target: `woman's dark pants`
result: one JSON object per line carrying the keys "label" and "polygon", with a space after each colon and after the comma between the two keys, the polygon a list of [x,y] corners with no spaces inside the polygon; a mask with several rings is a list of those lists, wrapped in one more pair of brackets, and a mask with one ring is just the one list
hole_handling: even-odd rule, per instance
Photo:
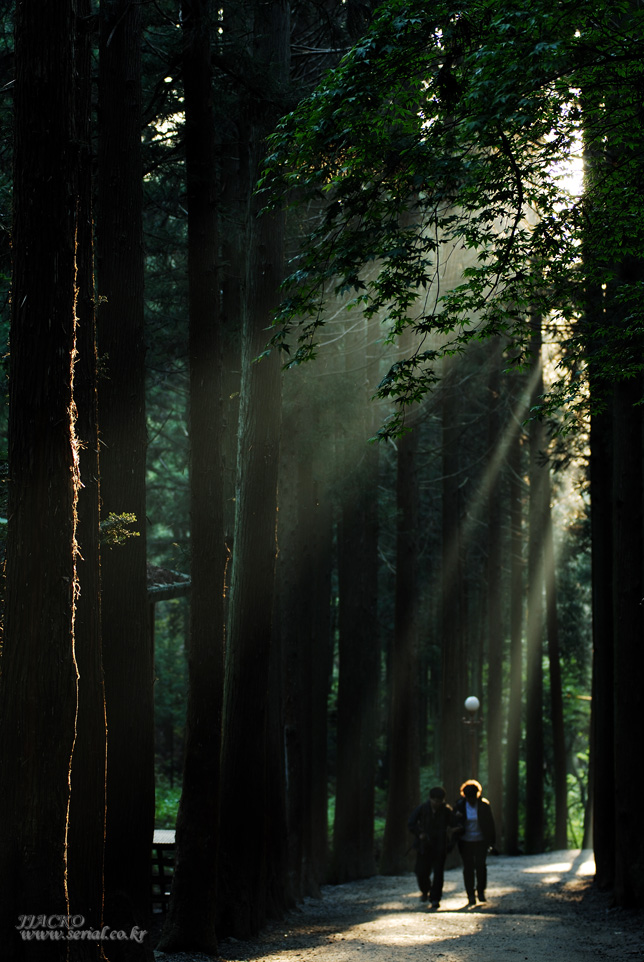
{"label": "woman's dark pants", "polygon": [[488,844],[484,841],[469,842],[465,841],[459,841],[459,849],[463,864],[463,875],[466,892],[469,900],[473,900],[475,895],[475,876],[476,878],[476,890],[480,900],[485,897],[487,877],[486,860]]}

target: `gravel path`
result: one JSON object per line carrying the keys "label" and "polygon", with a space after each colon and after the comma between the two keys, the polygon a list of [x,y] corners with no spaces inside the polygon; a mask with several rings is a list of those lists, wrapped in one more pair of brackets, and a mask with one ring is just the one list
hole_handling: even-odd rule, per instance
{"label": "gravel path", "polygon": [[[325,886],[322,899],[308,899],[282,923],[273,923],[253,942],[226,939],[220,946],[220,959],[229,962],[435,962],[601,962],[605,960],[644,962],[644,919],[642,914],[611,909],[609,897],[596,892],[592,886],[594,864],[591,852],[578,850],[512,858],[503,856],[488,858],[488,901],[470,909],[466,904],[460,867],[447,870],[443,899],[437,911],[420,902],[414,875],[394,877],[380,876],[339,886]],[[201,962],[208,957],[198,954],[156,954],[158,962]]]}

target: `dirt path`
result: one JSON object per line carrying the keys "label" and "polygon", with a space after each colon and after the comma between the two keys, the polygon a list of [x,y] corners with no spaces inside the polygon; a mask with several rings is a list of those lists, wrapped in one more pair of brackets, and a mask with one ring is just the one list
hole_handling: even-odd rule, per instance
{"label": "dirt path", "polygon": [[[488,860],[488,902],[467,908],[460,867],[447,870],[443,899],[437,911],[420,902],[414,876],[379,877],[338,886],[325,886],[322,899],[307,899],[287,920],[269,926],[253,943],[228,939],[220,945],[220,958],[229,962],[422,962],[601,962],[605,960],[644,962],[644,919],[639,915],[609,908],[609,899],[591,889],[594,866],[591,852],[569,851],[538,856],[492,857]],[[167,955],[156,953],[158,962],[200,962],[207,958],[198,954]]]}

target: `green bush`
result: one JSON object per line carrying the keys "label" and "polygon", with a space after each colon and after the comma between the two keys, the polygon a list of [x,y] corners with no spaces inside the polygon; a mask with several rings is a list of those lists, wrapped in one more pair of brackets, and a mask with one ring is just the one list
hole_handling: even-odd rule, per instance
{"label": "green bush", "polygon": [[175,829],[178,808],[181,794],[181,784],[170,785],[168,780],[163,774],[157,774],[155,784],[155,829]]}

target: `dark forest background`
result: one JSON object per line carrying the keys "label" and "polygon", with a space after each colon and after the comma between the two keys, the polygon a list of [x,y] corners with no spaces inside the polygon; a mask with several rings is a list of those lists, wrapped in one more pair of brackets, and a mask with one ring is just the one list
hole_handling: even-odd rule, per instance
{"label": "dark forest background", "polygon": [[[244,938],[326,883],[411,870],[407,815],[439,783],[454,802],[465,778],[479,777],[496,815],[501,853],[594,846],[598,886],[614,889],[616,904],[642,906],[642,847],[637,818],[637,687],[642,675],[642,453],[640,316],[620,314],[619,279],[641,278],[641,261],[616,243],[603,310],[629,343],[600,374],[611,386],[594,409],[574,402],[576,423],[570,431],[565,404],[544,409],[580,318],[534,312],[525,322],[530,349],[519,364],[510,334],[474,339],[440,358],[445,332],[431,331],[438,381],[406,408],[380,390],[399,362],[416,351],[418,332],[356,306],[325,277],[324,320],[316,360],[284,370],[280,351],[265,353],[286,269],[326,214],[321,193],[287,212],[256,192],[272,130],[378,22],[375,3],[331,0],[181,0],[58,0],[58,4],[3,4],[0,13],[0,269],[6,408],[3,420],[5,580],[0,696],[0,864],[3,932],[14,933],[18,914],[83,914],[89,927],[149,928],[152,830],[177,827],[174,885],[160,946],[214,952],[222,936]],[[640,91],[639,52],[626,3],[614,28],[622,82]],[[109,959],[153,957],[150,942],[110,947]],[[30,959],[33,947],[6,934],[7,958]],[[382,425],[403,409],[403,430],[374,441]],[[468,260],[450,264],[442,283],[456,287]],[[97,945],[74,945],[72,958],[99,958]],[[640,130],[619,146],[639,157]],[[393,4],[414,25],[414,5]],[[464,699],[475,695],[481,708],[468,714]],[[589,18],[607,15],[598,2]]]}

